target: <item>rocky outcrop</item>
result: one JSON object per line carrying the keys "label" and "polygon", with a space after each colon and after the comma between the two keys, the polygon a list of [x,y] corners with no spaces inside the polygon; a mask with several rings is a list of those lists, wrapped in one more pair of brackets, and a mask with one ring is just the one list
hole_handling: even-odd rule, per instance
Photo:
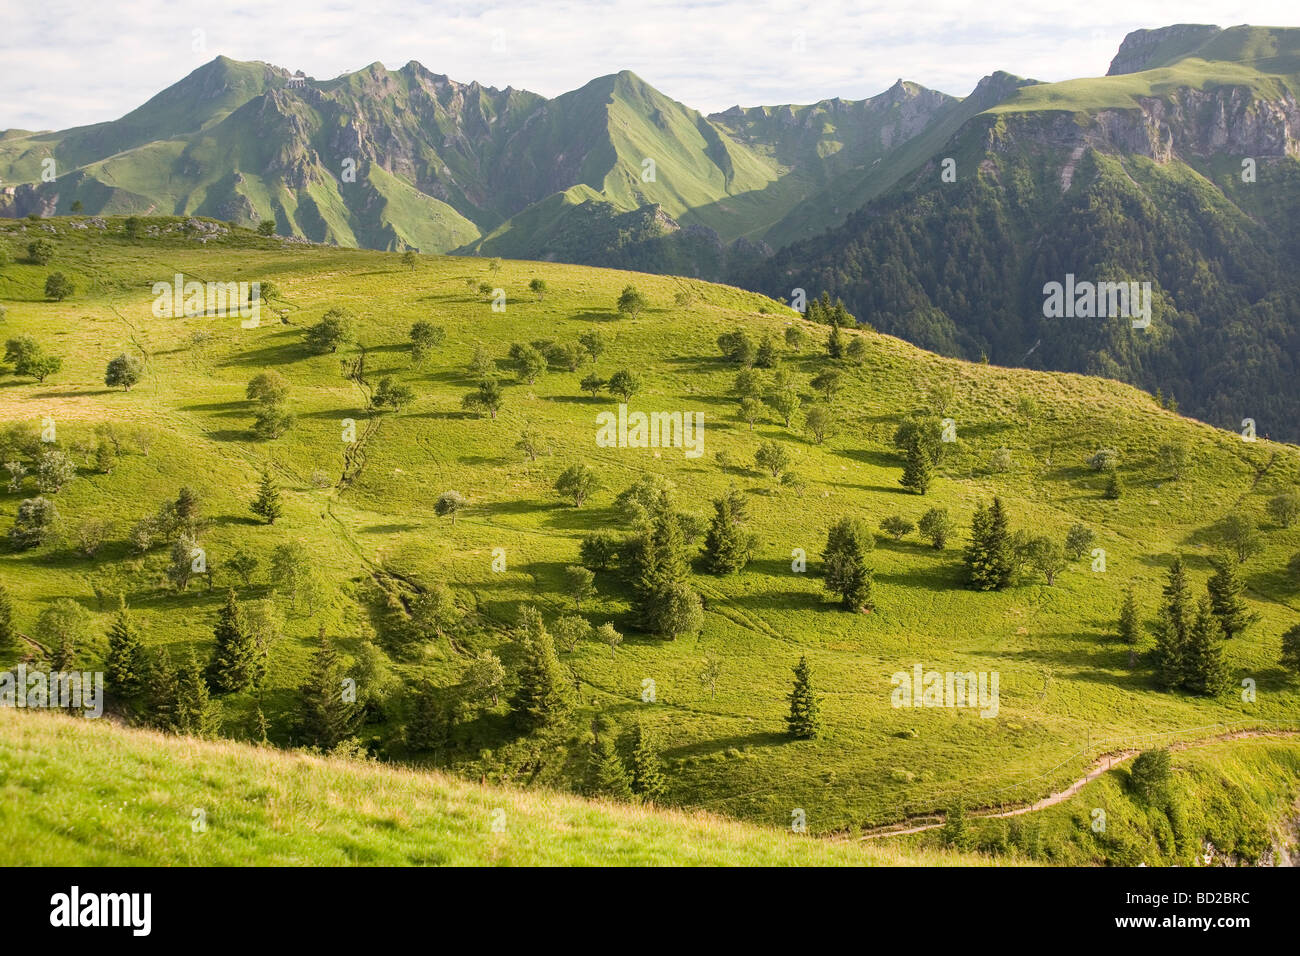
{"label": "rocky outcrop", "polygon": [[1157,29],[1142,29],[1131,32],[1124,39],[1106,74],[1112,76],[1138,72],[1168,63],[1174,57],[1185,54],[1221,31],[1220,27],[1213,25],[1189,24],[1179,24]]}

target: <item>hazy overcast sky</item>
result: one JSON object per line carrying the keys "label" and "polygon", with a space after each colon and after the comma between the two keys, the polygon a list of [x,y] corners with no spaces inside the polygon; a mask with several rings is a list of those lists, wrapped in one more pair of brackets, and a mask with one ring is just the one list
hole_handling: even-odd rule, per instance
{"label": "hazy overcast sky", "polygon": [[666,94],[706,113],[729,106],[808,102],[827,97],[862,98],[880,92],[900,77],[954,94],[966,96],[980,77],[998,69],[1044,80],[1101,74],[1129,30],[1178,22],[1296,26],[1295,1],[1162,3],[1116,0],[973,3],[969,0],[879,3],[872,0],[503,0],[497,3],[346,0],[132,0],[98,3],[81,0],[5,0],[0,33],[0,128],[60,128],[117,118],[220,53],[239,60],[262,60],[324,79],[379,61],[394,69],[413,59],[454,79],[557,95],[600,75],[630,68]]}

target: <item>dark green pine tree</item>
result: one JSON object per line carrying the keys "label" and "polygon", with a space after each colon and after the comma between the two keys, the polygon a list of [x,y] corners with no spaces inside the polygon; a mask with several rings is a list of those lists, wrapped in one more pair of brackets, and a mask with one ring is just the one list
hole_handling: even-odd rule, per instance
{"label": "dark green pine tree", "polygon": [[680,585],[689,588],[689,562],[681,524],[666,495],[655,507],[649,526],[629,541],[624,561],[627,578],[633,592],[633,607],[641,626],[654,633],[668,633],[670,624],[671,596]]}
{"label": "dark green pine tree", "polygon": [[106,675],[112,691],[127,701],[136,701],[145,689],[149,665],[143,642],[127,608],[124,596],[119,594],[119,607],[108,632],[108,648],[105,665]]}
{"label": "dark green pine tree", "polygon": [[904,470],[900,480],[902,486],[921,495],[925,495],[932,479],[932,467],[930,455],[923,446],[919,438],[913,437],[906,447]]}
{"label": "dark green pine tree", "polygon": [[427,752],[435,750],[444,745],[447,739],[447,721],[437,687],[430,681],[426,680],[421,683],[412,694],[410,717],[405,729],[406,743],[411,750],[417,752]]}
{"label": "dark green pine tree", "polygon": [[214,649],[208,672],[213,689],[218,693],[236,693],[252,688],[259,674],[259,654],[255,639],[245,622],[242,610],[237,602],[234,590],[230,589],[214,630]]}
{"label": "dark green pine tree", "polygon": [[646,803],[658,803],[666,791],[666,779],[664,775],[662,761],[654,734],[643,723],[638,722],[634,730],[631,776],[631,789]]}
{"label": "dark green pine tree", "polygon": [[12,619],[13,615],[12,602],[7,589],[4,585],[0,583],[0,651],[8,651],[16,647],[18,641],[17,632]]}
{"label": "dark green pine tree", "polygon": [[844,516],[828,530],[827,544],[823,552],[824,568],[824,586],[827,591],[840,597],[842,608],[851,611],[874,607],[872,600],[872,572],[866,563],[866,552],[873,543],[870,538],[871,532],[855,519]]}
{"label": "dark green pine tree", "polygon": [[1129,667],[1133,666],[1136,659],[1136,646],[1139,635],[1139,617],[1135,597],[1131,587],[1127,589],[1124,602],[1121,608],[1117,629],[1118,638],[1130,647]]}
{"label": "dark green pine tree", "polygon": [[186,661],[177,674],[174,726],[177,733],[206,738],[216,736],[220,725],[218,704],[211,699],[208,686],[198,660],[191,647]]}
{"label": "dark green pine tree", "polygon": [[821,716],[820,704],[813,687],[811,667],[805,656],[801,656],[800,660],[793,670],[795,677],[792,693],[788,697],[790,704],[790,712],[787,718],[788,731],[797,739],[814,739],[824,736],[824,727]]}
{"label": "dark green pine tree", "polygon": [[179,680],[177,672],[169,654],[164,650],[160,650],[152,660],[149,670],[148,694],[150,705],[149,722],[158,729],[174,733],[178,732],[177,715],[179,708]]}
{"label": "dark green pine tree", "polygon": [[1217,619],[1225,638],[1230,639],[1244,631],[1252,621],[1248,606],[1242,595],[1246,588],[1238,570],[1238,563],[1230,559],[1217,558],[1210,560],[1215,570],[1206,583],[1212,612]]}
{"label": "dark green pine tree", "polygon": [[1010,583],[1015,570],[1008,519],[1000,498],[995,497],[990,507],[977,506],[972,521],[972,540],[966,551],[965,560],[970,584],[977,590],[994,590],[1003,588]]}
{"label": "dark green pine tree", "polygon": [[329,751],[353,734],[361,721],[362,709],[346,696],[341,662],[322,625],[318,638],[318,648],[313,657],[308,677],[299,688],[299,707],[298,732],[305,743]]}
{"label": "dark green pine tree", "polygon": [[843,357],[845,349],[844,337],[838,325],[832,327],[827,340],[827,351],[830,358],[835,359],[839,359]]}
{"label": "dark green pine tree", "polygon": [[1217,696],[1228,684],[1228,670],[1223,654],[1223,632],[1208,597],[1203,597],[1198,604],[1197,611],[1189,635],[1184,664],[1185,679],[1184,686],[1191,692],[1206,696]]}
{"label": "dark green pine tree", "polygon": [[706,568],[712,573],[720,575],[738,572],[746,566],[752,555],[753,539],[744,529],[744,501],[738,492],[733,490],[714,501],[715,513],[706,534],[703,548]]}
{"label": "dark green pine tree", "polygon": [[567,718],[574,706],[574,693],[572,685],[555,651],[552,636],[543,628],[536,628],[522,639],[524,656],[519,671],[519,685],[511,699],[511,712],[516,725],[525,732],[559,725]]}
{"label": "dark green pine tree", "polygon": [[1117,629],[1117,636],[1124,643],[1130,645],[1136,644],[1138,637],[1138,613],[1134,593],[1131,587],[1126,590],[1125,598],[1121,608]]}
{"label": "dark green pine tree", "polygon": [[1158,678],[1161,684],[1167,689],[1183,685],[1185,678],[1185,664],[1193,620],[1192,600],[1186,577],[1186,571],[1181,557],[1176,557],[1169,571],[1169,580],[1163,590],[1166,599],[1159,610],[1155,631]]}
{"label": "dark green pine tree", "polygon": [[269,468],[262,471],[257,497],[251,505],[251,509],[254,514],[262,518],[269,524],[273,524],[282,514],[282,506],[279,492]]}
{"label": "dark green pine tree", "polygon": [[607,732],[601,736],[593,747],[591,755],[591,793],[595,795],[629,802],[634,797],[627,770],[616,748],[612,733]]}

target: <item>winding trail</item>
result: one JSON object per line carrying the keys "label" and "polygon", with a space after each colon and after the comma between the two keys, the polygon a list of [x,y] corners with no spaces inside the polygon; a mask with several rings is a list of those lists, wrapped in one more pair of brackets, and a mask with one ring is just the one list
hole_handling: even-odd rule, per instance
{"label": "winding trail", "polygon": [[[1016,816],[1038,811],[1063,802],[1078,794],[1085,786],[1112,769],[1140,753],[1139,749],[1125,749],[1102,755],[1091,766],[1085,775],[1060,791],[1049,795],[1032,804],[1007,810],[996,811],[989,809],[972,811],[967,815],[971,818],[996,819]],[[933,813],[916,816],[902,822],[868,829],[857,836],[860,841],[890,836],[912,834],[940,828],[946,823],[946,814]],[[1300,731],[1286,730],[1243,730],[1191,741],[1179,741],[1169,745],[1170,750],[1182,750],[1230,740],[1258,737],[1300,737]],[[913,820],[924,820],[928,822],[907,826]]]}

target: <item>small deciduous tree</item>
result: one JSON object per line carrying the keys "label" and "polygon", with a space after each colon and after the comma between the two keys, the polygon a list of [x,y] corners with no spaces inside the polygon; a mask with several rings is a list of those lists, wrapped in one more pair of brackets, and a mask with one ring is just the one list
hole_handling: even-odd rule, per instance
{"label": "small deciduous tree", "polygon": [[106,367],[105,384],[109,388],[120,387],[127,392],[140,381],[143,373],[143,364],[133,356],[123,353],[111,360]]}
{"label": "small deciduous tree", "polygon": [[895,540],[899,541],[914,530],[915,526],[911,520],[899,515],[893,515],[881,520],[881,529]]}
{"label": "small deciduous tree", "polygon": [[466,395],[462,401],[462,407],[481,413],[486,412],[491,419],[495,419],[504,402],[504,393],[496,377],[487,377],[480,382],[476,390]]}
{"label": "small deciduous tree", "polygon": [[622,291],[617,302],[617,310],[620,315],[635,318],[648,307],[648,301],[634,286],[628,285]]}
{"label": "small deciduous tree", "polygon": [[1256,522],[1250,515],[1234,510],[1224,517],[1214,526],[1213,531],[1220,545],[1234,555],[1239,563],[1243,563],[1263,549],[1263,542],[1258,532]]}
{"label": "small deciduous tree", "polygon": [[580,609],[582,602],[595,594],[594,573],[585,567],[574,565],[570,565],[565,567],[564,574],[565,590],[574,600],[576,608]]}
{"label": "small deciduous tree", "polygon": [[447,491],[440,495],[435,504],[435,513],[440,517],[450,517],[454,527],[458,516],[468,505],[467,499],[457,491]]}
{"label": "small deciduous tree", "polygon": [[608,382],[608,387],[611,392],[619,396],[626,402],[639,391],[642,385],[642,380],[640,375],[628,369],[623,369],[613,373]]}
{"label": "small deciduous tree", "polygon": [[410,331],[410,338],[412,345],[412,359],[417,363],[423,362],[430,355],[442,344],[446,336],[444,327],[434,325],[427,321],[421,320],[414,323]]}
{"label": "small deciduous tree", "polygon": [[755,454],[755,461],[758,466],[768,471],[773,478],[779,478],[783,472],[789,468],[791,461],[789,453],[783,444],[772,440],[764,440],[759,446]]}
{"label": "small deciduous tree", "polygon": [[21,501],[16,512],[13,525],[9,533],[10,544],[17,550],[24,550],[39,546],[47,541],[56,529],[59,517],[57,508],[51,500],[42,496]]}
{"label": "small deciduous tree", "polygon": [[919,533],[928,540],[934,549],[941,550],[945,547],[953,528],[953,523],[946,508],[934,507],[924,513],[918,523]]}
{"label": "small deciduous tree", "polygon": [[593,468],[579,461],[565,469],[557,479],[554,486],[557,493],[564,497],[572,499],[575,507],[581,508],[589,496],[600,487],[600,480]]}
{"label": "small deciduous tree", "polygon": [[468,689],[468,695],[471,700],[483,702],[489,701],[493,707],[497,706],[500,694],[504,688],[505,670],[499,658],[489,650],[483,650],[476,655],[466,669],[462,681]]}
{"label": "small deciduous tree", "polygon": [[723,672],[721,660],[714,654],[710,652],[705,655],[701,669],[697,676],[701,683],[709,689],[711,699],[715,699],[717,687]]}
{"label": "small deciduous tree", "polygon": [[1065,538],[1064,547],[1065,554],[1072,560],[1077,560],[1092,550],[1095,540],[1095,534],[1085,525],[1075,522],[1068,530]]}
{"label": "small deciduous tree", "polygon": [[76,286],[74,282],[61,272],[54,272],[47,277],[44,287],[44,294],[47,299],[60,302],[76,293]]}
{"label": "small deciduous tree", "polygon": [[1287,491],[1272,497],[1268,503],[1267,508],[1270,519],[1283,528],[1290,528],[1300,514],[1300,495],[1293,491]]}
{"label": "small deciduous tree", "polygon": [[834,415],[826,406],[815,405],[805,410],[805,427],[812,436],[816,444],[823,444],[834,422]]}
{"label": "small deciduous tree", "polygon": [[355,328],[355,318],[349,310],[341,308],[330,308],[317,323],[309,327],[306,333],[306,339],[309,349],[318,354],[336,353],[340,347],[354,342],[356,337]]}
{"label": "small deciduous tree", "polygon": [[370,403],[372,408],[379,410],[390,409],[394,411],[399,411],[413,402],[415,397],[414,390],[406,384],[395,382],[391,376],[383,376],[371,397]]}

